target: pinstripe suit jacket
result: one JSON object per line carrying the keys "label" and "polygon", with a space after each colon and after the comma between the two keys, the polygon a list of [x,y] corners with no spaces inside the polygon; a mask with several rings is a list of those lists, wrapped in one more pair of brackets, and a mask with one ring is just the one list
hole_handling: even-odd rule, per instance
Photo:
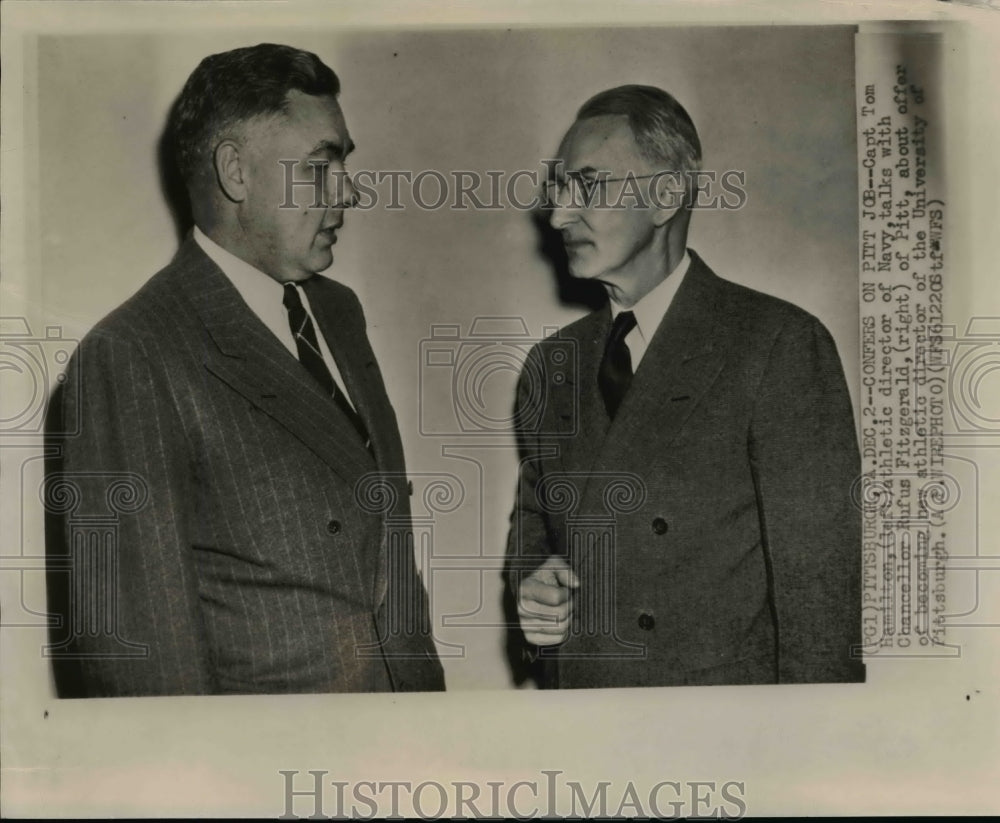
{"label": "pinstripe suit jacket", "polygon": [[[48,475],[49,608],[63,617],[53,652],[59,695],[86,696],[413,690],[444,689],[443,675],[429,631],[426,595],[413,562],[407,486],[397,423],[366,335],[361,307],[350,289],[319,276],[305,284],[313,311],[373,442],[370,454],[336,404],[251,311],[224,275],[189,236],[172,262],[84,338],[50,407],[50,431],[80,431],[64,439]],[[102,533],[93,525],[95,512],[112,525]]]}
{"label": "pinstripe suit jacket", "polygon": [[691,266],[651,342],[613,423],[608,424],[596,378],[611,321],[607,308],[588,315],[534,348],[519,391],[519,408],[539,412],[520,415],[521,475],[509,544],[513,585],[550,553],[566,556],[583,581],[574,595],[574,620],[570,635],[545,668],[549,686],[574,687],[862,681],[864,667],[851,657],[851,646],[861,641],[860,567],[861,558],[860,512],[851,504],[850,491],[860,468],[851,404],[833,341],[817,319],[788,303],[720,279],[692,252]]}

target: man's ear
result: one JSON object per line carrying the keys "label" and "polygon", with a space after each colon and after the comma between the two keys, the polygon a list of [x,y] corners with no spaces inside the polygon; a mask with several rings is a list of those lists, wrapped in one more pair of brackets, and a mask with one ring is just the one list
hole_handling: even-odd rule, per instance
{"label": "man's ear", "polygon": [[652,193],[655,210],[653,218],[655,226],[663,226],[675,216],[683,204],[685,196],[685,189],[683,175],[670,172],[665,172],[658,175],[653,179]]}
{"label": "man's ear", "polygon": [[227,198],[234,202],[242,202],[246,197],[246,184],[244,173],[243,160],[241,159],[240,148],[236,142],[230,139],[225,139],[217,146],[214,153],[214,168],[218,184]]}

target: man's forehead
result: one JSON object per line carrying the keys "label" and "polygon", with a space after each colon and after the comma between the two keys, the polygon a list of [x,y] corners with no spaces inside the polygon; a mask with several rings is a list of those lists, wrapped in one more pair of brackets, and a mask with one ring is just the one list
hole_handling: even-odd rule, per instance
{"label": "man's forehead", "polygon": [[284,112],[283,125],[295,131],[310,143],[310,147],[329,148],[340,147],[345,154],[351,150],[353,146],[342,110],[336,98],[327,95],[313,96],[292,89],[287,96],[287,105]]}
{"label": "man's forehead", "polygon": [[591,168],[596,170],[635,171],[646,164],[634,137],[626,115],[602,115],[575,121],[563,139],[559,151],[559,156],[568,170],[580,170]]}

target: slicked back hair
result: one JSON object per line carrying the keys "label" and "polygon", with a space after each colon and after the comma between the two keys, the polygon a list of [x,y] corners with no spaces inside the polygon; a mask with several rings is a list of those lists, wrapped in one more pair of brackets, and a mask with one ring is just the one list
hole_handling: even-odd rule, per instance
{"label": "slicked back hair", "polygon": [[679,172],[685,176],[685,188],[691,198],[694,181],[690,175],[701,168],[701,144],[695,127],[688,113],[674,97],[657,87],[640,85],[625,85],[598,93],[582,105],[577,114],[577,120],[609,115],[626,117],[640,151],[645,158],[667,170]]}
{"label": "slicked back hair", "polygon": [[286,109],[288,92],[297,90],[310,95],[336,97],[341,89],[337,75],[313,53],[283,45],[265,43],[212,55],[203,59],[188,79],[172,109],[168,125],[168,135],[174,160],[183,179],[189,186],[199,173],[210,170],[214,148],[242,124],[256,117],[281,113]]}

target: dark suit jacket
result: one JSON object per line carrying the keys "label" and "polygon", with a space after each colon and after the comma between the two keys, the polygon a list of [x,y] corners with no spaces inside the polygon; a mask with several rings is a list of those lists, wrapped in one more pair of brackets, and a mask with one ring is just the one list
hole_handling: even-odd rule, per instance
{"label": "dark suit jacket", "polygon": [[366,336],[362,309],[350,289],[318,276],[305,285],[317,320],[372,439],[372,455],[333,400],[245,304],[229,280],[189,236],[172,262],[88,334],[71,361],[64,386],[50,408],[50,431],[73,431],[72,416],[79,415],[79,435],[57,442],[59,457],[49,468],[47,494],[51,610],[63,617],[54,634],[57,685],[62,696],[87,696],[407,690],[443,689],[443,675],[429,631],[426,596],[413,561],[407,484],[397,423]]}
{"label": "dark suit jacket", "polygon": [[573,687],[844,681],[864,680],[864,667],[851,657],[851,645],[860,643],[860,515],[849,494],[860,469],[852,408],[833,340],[814,317],[787,303],[718,278],[694,252],[689,270],[648,348],[613,424],[609,425],[597,384],[597,372],[611,321],[606,307],[572,324],[531,352],[519,390],[521,474],[509,545],[512,585],[551,552],[566,556],[583,580],[575,595],[571,637],[557,650],[557,666],[547,665],[550,686]]}

